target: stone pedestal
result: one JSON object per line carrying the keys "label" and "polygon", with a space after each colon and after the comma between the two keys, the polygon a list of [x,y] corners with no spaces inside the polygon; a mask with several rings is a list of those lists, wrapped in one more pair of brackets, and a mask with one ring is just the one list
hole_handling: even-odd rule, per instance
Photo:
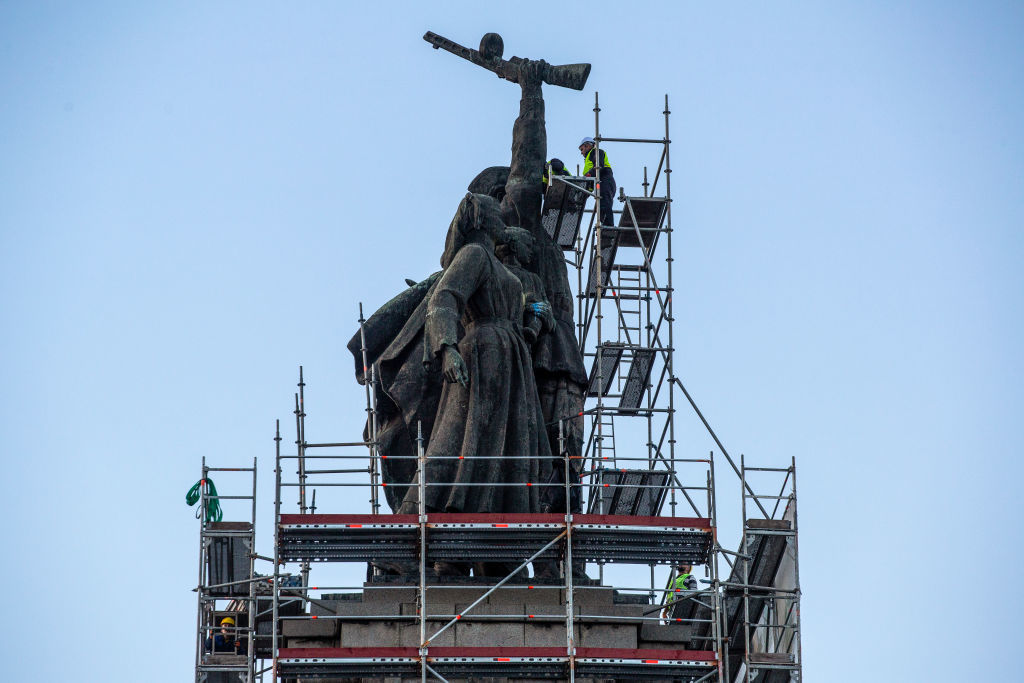
{"label": "stone pedestal", "polygon": [[[285,621],[283,627],[285,646],[291,648],[420,647],[420,634],[415,587],[366,585],[362,592],[327,595],[312,604],[310,614],[318,619]],[[431,647],[566,647],[566,591],[562,586],[538,586],[530,587],[500,588],[429,642]],[[663,625],[654,619],[658,614],[645,595],[625,594],[599,585],[576,588],[574,595],[574,627],[575,645],[582,648],[663,649],[682,649],[690,638],[690,627],[683,625]],[[428,588],[426,597],[427,635],[429,639],[488,590],[488,586],[466,585],[447,585]],[[365,679],[317,679],[323,681],[354,683]],[[495,682],[506,679],[485,679]]]}

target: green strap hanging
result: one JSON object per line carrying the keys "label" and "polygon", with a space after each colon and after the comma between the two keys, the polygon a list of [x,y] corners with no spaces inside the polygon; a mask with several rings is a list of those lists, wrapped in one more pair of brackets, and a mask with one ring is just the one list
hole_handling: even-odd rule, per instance
{"label": "green strap hanging", "polygon": [[[205,508],[205,522],[221,522],[223,514],[219,502],[217,490],[212,480],[208,477],[199,481],[186,493],[186,503],[190,506],[194,505],[201,499],[201,488],[204,483],[208,486],[208,499]],[[197,509],[196,514],[197,520],[200,516],[201,510]]]}

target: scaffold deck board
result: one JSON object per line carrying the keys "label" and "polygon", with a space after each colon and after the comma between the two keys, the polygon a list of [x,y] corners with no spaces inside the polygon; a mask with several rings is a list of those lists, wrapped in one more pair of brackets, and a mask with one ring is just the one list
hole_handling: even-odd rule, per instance
{"label": "scaffold deck board", "polygon": [[624,344],[617,342],[607,342],[600,346],[600,366],[598,362],[598,354],[595,352],[589,378],[588,396],[593,397],[607,395],[615,378],[615,372],[624,352]]}
{"label": "scaffold deck board", "polygon": [[[627,247],[638,247],[642,245],[649,252],[649,256],[653,254],[653,249],[662,228],[667,211],[668,201],[666,197],[629,197],[626,204],[623,208],[619,225],[617,229],[619,233],[619,245]],[[643,241],[637,237],[638,230]],[[636,224],[632,219],[636,215]]]}
{"label": "scaffold deck board", "polygon": [[[611,272],[614,270],[618,247],[617,235],[612,228],[606,228],[601,240],[601,287],[606,290],[609,288]],[[586,296],[592,298],[597,296],[597,265],[595,259],[591,258]]]}
{"label": "scaffold deck board", "polygon": [[[281,515],[279,537],[281,560],[289,561],[365,562],[379,560],[411,560],[418,557],[419,528],[417,515],[292,515]],[[713,537],[709,519],[699,518],[580,514],[572,517],[573,556],[583,560],[623,563],[670,563],[683,561],[699,564],[707,561]],[[431,514],[427,516],[428,561],[487,559],[491,561],[523,561],[566,529],[564,514]],[[543,557],[558,557],[564,544],[554,544]]]}
{"label": "scaffold deck board", "polygon": [[[503,676],[516,678],[549,679],[566,678],[570,658],[563,647],[434,647],[427,651],[427,661],[430,667],[442,675],[457,678],[476,676]],[[288,648],[279,650],[277,662],[279,675],[312,678],[343,677],[378,677],[414,675],[420,670],[419,650],[408,647],[368,647],[364,648]],[[577,648],[575,659],[577,676],[624,676],[641,680],[663,680],[694,681],[714,670],[718,665],[713,651],[601,648]]]}
{"label": "scaffold deck board", "polygon": [[632,359],[625,384],[623,388],[619,404],[619,409],[625,409],[626,414],[640,407],[649,382],[656,352],[652,349],[635,349],[632,354]]}
{"label": "scaffold deck board", "polygon": [[597,472],[597,481],[591,490],[590,510],[615,515],[649,515],[659,513],[664,500],[669,474],[666,470],[638,469],[602,469]]}
{"label": "scaffold deck board", "polygon": [[563,251],[571,251],[575,249],[578,235],[586,202],[589,196],[586,192],[561,182],[556,182],[547,188],[545,195],[541,223],[547,233]]}

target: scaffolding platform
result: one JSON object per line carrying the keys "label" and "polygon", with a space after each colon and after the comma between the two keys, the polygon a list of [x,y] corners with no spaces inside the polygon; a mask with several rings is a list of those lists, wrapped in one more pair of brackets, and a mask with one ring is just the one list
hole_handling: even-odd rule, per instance
{"label": "scaffolding platform", "polygon": [[618,407],[620,414],[634,412],[639,410],[649,383],[655,357],[655,350],[648,348],[632,349],[632,358],[626,380],[622,390]]}
{"label": "scaffolding platform", "polygon": [[620,342],[606,342],[600,346],[600,365],[597,352],[594,353],[594,361],[589,374],[589,385],[587,397],[606,396],[609,392],[616,375],[616,371],[624,353],[626,345]]}
{"label": "scaffolding platform", "polygon": [[[600,253],[601,257],[601,277],[602,297],[615,296],[611,289],[611,273],[618,268],[616,261],[619,244],[619,232],[613,228],[604,228],[602,232]],[[597,269],[596,259],[592,257],[590,263],[588,281],[585,297],[595,298],[597,294]]]}
{"label": "scaffolding platform", "polygon": [[667,197],[626,197],[618,227],[604,229],[616,235],[618,247],[643,247],[649,259],[653,254],[660,233],[663,229],[669,201]]}
{"label": "scaffolding platform", "polygon": [[[428,666],[445,678],[499,677],[531,679],[567,680],[570,661],[564,647],[430,647],[427,656]],[[419,649],[410,647],[361,647],[357,648],[283,648],[278,653],[278,674],[284,676],[311,678],[374,678],[419,676],[421,669]],[[715,653],[711,651],[598,648],[576,648],[575,671],[577,677],[588,678],[627,677],[640,680],[672,680],[693,683],[717,669]]]}
{"label": "scaffolding platform", "polygon": [[[279,556],[284,561],[366,562],[384,560],[411,560],[418,557],[419,539],[418,515],[320,514],[282,514],[279,529]],[[701,518],[576,514],[572,522],[573,557],[593,562],[663,564],[682,562],[702,564],[708,561],[713,535],[710,519]],[[561,514],[428,514],[427,519],[427,560],[431,562],[454,560],[521,561],[538,550],[566,528],[565,516]],[[540,557],[555,558],[561,554],[560,543]]]}
{"label": "scaffolding platform", "polygon": [[596,351],[592,354],[593,360],[589,375],[588,397],[609,396],[619,368],[620,364],[628,364],[618,397],[617,413],[621,415],[633,415],[642,410],[643,398],[649,386],[652,371],[658,349],[633,345],[623,342],[608,341],[600,346],[600,362]]}
{"label": "scaffolding platform", "polygon": [[546,189],[541,222],[544,230],[563,251],[575,251],[586,202],[590,195],[579,188],[563,181],[592,184],[592,179],[560,176],[556,178],[562,182],[554,182]]}

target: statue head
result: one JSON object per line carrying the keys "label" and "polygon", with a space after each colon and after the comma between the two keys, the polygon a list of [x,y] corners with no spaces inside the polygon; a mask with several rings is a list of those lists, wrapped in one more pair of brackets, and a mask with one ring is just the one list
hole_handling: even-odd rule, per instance
{"label": "statue head", "polygon": [[527,230],[520,227],[506,227],[496,246],[496,253],[501,259],[506,254],[515,258],[521,266],[528,270],[533,270],[533,255],[535,243],[535,237]]}
{"label": "statue head", "polygon": [[460,203],[448,231],[445,248],[441,261],[442,268],[447,268],[459,250],[470,241],[474,241],[482,233],[493,243],[500,239],[505,226],[501,219],[500,204],[492,197],[481,194],[467,193]]}
{"label": "statue head", "polygon": [[488,195],[495,198],[500,202],[505,194],[505,187],[510,174],[510,166],[493,166],[485,169],[478,174],[471,182],[467,188],[469,192]]}

